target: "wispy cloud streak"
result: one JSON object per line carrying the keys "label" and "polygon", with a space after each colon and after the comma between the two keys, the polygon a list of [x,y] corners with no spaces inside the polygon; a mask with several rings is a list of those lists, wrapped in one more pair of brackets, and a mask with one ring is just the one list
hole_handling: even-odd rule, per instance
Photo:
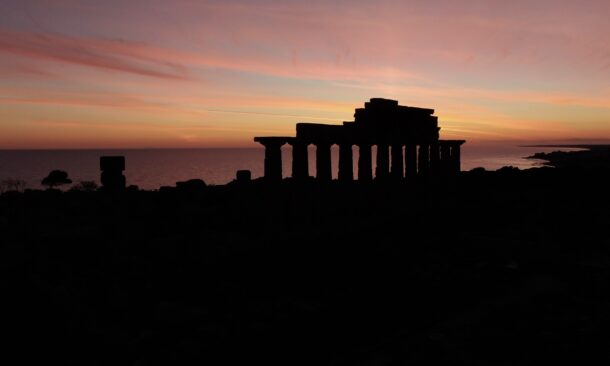
{"label": "wispy cloud streak", "polygon": [[186,79],[187,75],[184,68],[164,62],[143,57],[137,50],[145,47],[141,44],[126,42],[118,40],[105,40],[85,39],[48,34],[9,31],[0,29],[0,51],[11,53],[42,61],[48,60],[68,63],[108,70],[125,72],[139,75],[167,79]]}

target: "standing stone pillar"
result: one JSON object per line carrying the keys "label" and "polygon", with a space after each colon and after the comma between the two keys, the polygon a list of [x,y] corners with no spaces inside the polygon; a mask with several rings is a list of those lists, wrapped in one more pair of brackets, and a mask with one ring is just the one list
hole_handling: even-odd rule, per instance
{"label": "standing stone pillar", "polygon": [[418,163],[418,175],[423,176],[428,176],[429,174],[429,145],[427,144],[422,144],[419,146]]}
{"label": "standing stone pillar", "polygon": [[376,169],[376,179],[386,179],[389,174],[389,146],[385,144],[377,144],[377,151],[376,162],[377,160]]}
{"label": "standing stone pillar", "polygon": [[305,179],[309,177],[308,164],[308,146],[305,142],[296,141],[292,143],[293,150],[292,155],[292,177],[295,179]]}
{"label": "standing stone pillar", "polygon": [[359,147],[358,173],[358,181],[372,181],[372,160],[371,145],[367,144],[360,144]]}
{"label": "standing stone pillar", "polygon": [[441,173],[442,175],[446,175],[450,173],[451,166],[451,162],[450,145],[446,144],[447,143],[442,143],[440,146],[440,165]]}
{"label": "standing stone pillar", "polygon": [[395,144],[391,146],[391,169],[390,173],[392,178],[398,180],[402,179],[404,175],[403,157],[402,150],[402,144]]}
{"label": "standing stone pillar", "polygon": [[460,144],[453,144],[451,148],[451,156],[452,164],[451,171],[456,174],[460,172],[461,170],[461,161]]}
{"label": "standing stone pillar", "polygon": [[126,185],[126,179],[122,172],[125,170],[125,160],[124,156],[102,156],[100,159],[101,181],[103,189],[109,191],[118,191],[124,189]]}
{"label": "standing stone pillar", "polygon": [[264,176],[266,180],[273,180],[273,181],[282,179],[282,166],[281,147],[284,143],[272,142],[261,142],[265,147],[264,172]]}
{"label": "standing stone pillar", "polygon": [[432,143],[430,146],[430,154],[429,158],[430,162],[430,171],[431,175],[436,176],[438,176],[440,172],[440,148],[438,143]]}
{"label": "standing stone pillar", "polygon": [[327,143],[320,143],[316,145],[316,168],[317,172],[316,179],[324,181],[328,181],[332,180],[331,159],[331,144]]}
{"label": "standing stone pillar", "polygon": [[347,143],[342,143],[339,147],[339,166],[338,179],[341,181],[353,181],[353,158],[352,145]]}
{"label": "standing stone pillar", "polygon": [[405,167],[406,173],[405,173],[407,180],[414,180],[417,175],[417,145],[410,143],[406,145],[405,152]]}

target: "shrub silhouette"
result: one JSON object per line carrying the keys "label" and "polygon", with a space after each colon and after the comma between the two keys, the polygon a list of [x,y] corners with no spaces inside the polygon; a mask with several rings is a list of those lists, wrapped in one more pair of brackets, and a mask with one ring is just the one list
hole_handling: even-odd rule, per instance
{"label": "shrub silhouette", "polygon": [[49,173],[49,175],[42,180],[41,184],[48,187],[52,189],[56,186],[72,183],[72,180],[68,178],[68,173],[64,171],[58,170],[54,170]]}
{"label": "shrub silhouette", "polygon": [[90,192],[94,191],[98,189],[98,184],[94,181],[80,181],[79,183],[73,186],[70,190],[75,191],[79,191]]}
{"label": "shrub silhouette", "polygon": [[0,183],[0,193],[11,191],[14,191],[21,192],[25,189],[26,185],[26,183],[24,180],[16,178],[9,178],[2,180]]}

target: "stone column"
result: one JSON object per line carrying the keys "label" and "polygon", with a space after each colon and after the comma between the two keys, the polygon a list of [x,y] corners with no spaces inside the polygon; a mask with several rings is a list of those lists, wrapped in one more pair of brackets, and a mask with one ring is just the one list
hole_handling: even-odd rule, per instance
{"label": "stone column", "polygon": [[405,158],[406,176],[407,180],[414,180],[417,175],[417,145],[410,143],[406,145],[405,152]]}
{"label": "stone column", "polygon": [[296,141],[292,143],[293,150],[292,157],[292,177],[295,179],[305,179],[309,177],[308,164],[308,145],[303,142]]}
{"label": "stone column", "polygon": [[109,191],[116,191],[123,190],[126,185],[126,179],[122,172],[125,170],[125,160],[124,156],[102,156],[99,161],[100,163],[101,177],[101,181],[103,189]]}
{"label": "stone column", "polygon": [[265,147],[264,172],[264,176],[266,180],[282,180],[282,168],[281,147],[284,143],[272,142],[261,142]]}
{"label": "stone column", "polygon": [[419,146],[418,163],[418,175],[423,176],[428,176],[429,172],[429,145],[427,144],[422,144]]}
{"label": "stone column", "polygon": [[446,143],[441,143],[440,148],[440,164],[441,174],[446,175],[450,172],[451,166],[451,160],[450,147],[451,146]]}
{"label": "stone column", "polygon": [[386,179],[389,175],[389,146],[385,144],[377,144],[376,169],[376,174],[375,172],[376,179]]}
{"label": "stone column", "polygon": [[353,158],[352,145],[347,143],[342,143],[339,147],[339,166],[338,179],[341,181],[353,181]]}
{"label": "stone column", "polygon": [[359,147],[358,173],[358,181],[372,181],[372,162],[371,145],[367,144],[360,144]]}
{"label": "stone column", "polygon": [[452,160],[451,168],[451,172],[455,174],[459,173],[461,170],[461,159],[460,148],[460,144],[453,144],[451,148],[451,162]]}
{"label": "stone column", "polygon": [[316,145],[316,179],[324,181],[328,181],[332,180],[331,159],[331,145],[328,143],[320,143]]}
{"label": "stone column", "polygon": [[430,164],[430,174],[434,176],[435,176],[439,175],[440,171],[440,148],[438,143],[432,143],[430,146],[430,154],[429,158]]}
{"label": "stone column", "polygon": [[402,145],[398,144],[391,145],[391,171],[390,173],[392,178],[398,180],[402,179],[404,175],[403,157],[402,150]]}

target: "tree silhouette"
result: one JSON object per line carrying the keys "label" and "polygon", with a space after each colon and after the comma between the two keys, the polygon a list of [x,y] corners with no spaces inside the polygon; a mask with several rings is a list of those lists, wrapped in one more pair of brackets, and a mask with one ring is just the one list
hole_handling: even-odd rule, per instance
{"label": "tree silhouette", "polygon": [[68,178],[68,173],[64,171],[58,170],[54,170],[49,173],[49,175],[42,180],[41,184],[48,187],[52,189],[56,186],[72,183],[72,180]]}

